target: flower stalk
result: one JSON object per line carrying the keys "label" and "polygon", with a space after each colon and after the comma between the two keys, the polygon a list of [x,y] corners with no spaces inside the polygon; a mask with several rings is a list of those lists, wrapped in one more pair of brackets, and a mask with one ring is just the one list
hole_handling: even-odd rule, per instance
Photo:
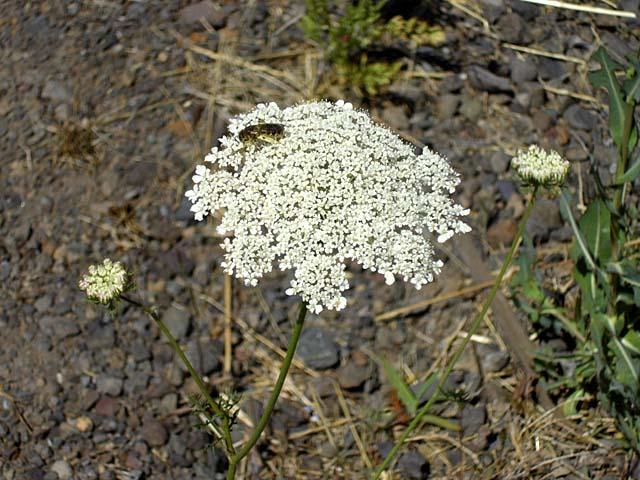
{"label": "flower stalk", "polygon": [[469,329],[467,334],[452,356],[439,380],[435,391],[426,404],[422,407],[397,441],[382,463],[375,471],[372,478],[377,480],[390,464],[411,433],[419,426],[438,396],[436,393],[441,391],[447,379],[463,353],[471,338],[476,332],[484,319],[500,287],[505,274],[511,263],[516,250],[520,242],[525,230],[527,222],[533,210],[538,186],[534,186],[524,213],[520,221],[517,233],[505,258],[499,273],[491,290],[481,310],[474,319]]}
{"label": "flower stalk", "polygon": [[299,311],[281,368],[272,393],[269,399],[262,415],[248,440],[237,453],[230,458],[229,468],[227,474],[227,480],[233,480],[239,463],[250,451],[258,441],[269,421],[282,389],[292,362],[297,346],[303,327],[307,312],[307,305],[302,301]]}

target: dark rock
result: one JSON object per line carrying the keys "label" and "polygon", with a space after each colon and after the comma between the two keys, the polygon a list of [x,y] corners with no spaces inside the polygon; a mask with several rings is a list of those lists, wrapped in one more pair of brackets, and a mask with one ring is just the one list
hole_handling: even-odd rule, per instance
{"label": "dark rock", "polygon": [[593,130],[598,124],[598,117],[590,111],[583,108],[579,104],[574,104],[567,108],[562,116],[567,122],[571,128],[583,130]]}
{"label": "dark rock", "polygon": [[175,338],[179,340],[185,338],[191,327],[191,316],[187,310],[174,306],[170,306],[163,314],[162,319],[165,324]]}
{"label": "dark rock", "polygon": [[328,332],[321,328],[316,327],[312,327],[307,329],[302,333],[297,351],[297,355],[301,358],[309,368],[318,369],[325,369],[333,367],[339,361],[338,347]]}
{"label": "dark rock", "polygon": [[73,475],[73,471],[71,467],[67,461],[63,460],[56,460],[51,467],[51,471],[57,474],[57,477],[61,480],[70,480]]}
{"label": "dark rock", "polygon": [[44,332],[53,335],[58,341],[68,337],[74,336],[80,333],[80,329],[76,321],[65,317],[51,316],[46,315],[40,319],[40,325]]}
{"label": "dark rock", "polygon": [[511,3],[511,7],[512,11],[518,14],[526,21],[530,21],[540,16],[540,8],[536,5],[529,3],[517,1]]}
{"label": "dark rock", "polygon": [[338,380],[341,387],[347,389],[355,389],[360,388],[371,375],[371,366],[366,364],[364,365],[359,365],[352,361],[350,361],[338,370]]}
{"label": "dark rock", "polygon": [[223,8],[208,0],[204,0],[187,6],[180,10],[179,15],[179,22],[186,24],[199,24],[201,19],[205,20],[215,28],[220,28],[224,26],[226,22],[226,19],[233,9]]}
{"label": "dark rock", "polygon": [[165,428],[160,422],[156,421],[149,421],[144,423],[141,432],[142,437],[150,446],[154,447],[158,447],[163,445],[167,442],[168,438],[167,432]]}
{"label": "dark rock", "polygon": [[479,0],[479,4],[481,5],[483,14],[489,21],[493,23],[497,20],[503,15],[506,10],[505,4],[504,0]]}
{"label": "dark rock", "polygon": [[481,426],[486,422],[486,410],[484,405],[475,406],[467,405],[462,409],[461,420],[461,426],[463,431],[463,435],[466,436],[476,433]]}
{"label": "dark rock", "polygon": [[462,104],[460,108],[460,112],[465,118],[471,122],[476,122],[481,116],[483,112],[483,107],[482,103],[478,100],[474,98],[467,98]]}
{"label": "dark rock", "polygon": [[116,399],[108,396],[102,396],[95,406],[95,411],[98,415],[111,418],[115,416],[116,413],[119,408],[119,404]]}
{"label": "dark rock", "polygon": [[107,394],[113,397],[118,397],[122,393],[123,385],[123,379],[111,376],[103,375],[99,375],[96,381],[96,387],[98,392]]}
{"label": "dark rock", "polygon": [[497,372],[501,370],[506,367],[509,361],[509,355],[507,352],[499,351],[490,352],[484,356],[482,361],[483,369],[487,372]]}
{"label": "dark rock", "polygon": [[537,78],[538,69],[534,61],[527,57],[525,59],[521,59],[516,56],[513,56],[510,63],[510,73],[512,81],[517,84],[534,80]]}
{"label": "dark rock", "polygon": [[[217,342],[213,342],[206,340],[193,340],[188,343],[185,353],[188,358],[196,370],[202,374],[207,375],[219,369],[220,365],[220,357],[222,353],[222,346]],[[181,362],[180,367],[186,372],[186,367]]]}
{"label": "dark rock", "polygon": [[487,231],[487,241],[492,247],[497,248],[510,245],[517,231],[517,224],[513,219],[507,218],[499,219],[490,226]]}
{"label": "dark rock", "polygon": [[55,102],[64,102],[68,103],[72,101],[72,95],[67,85],[62,82],[54,80],[48,80],[45,85],[42,92],[42,97],[45,99],[51,100]]}
{"label": "dark rock", "polygon": [[511,13],[501,16],[497,24],[497,28],[500,34],[501,39],[508,42],[518,44],[523,43],[527,36],[526,34],[527,26],[521,17],[516,13]]}
{"label": "dark rock", "polygon": [[399,105],[389,105],[383,109],[382,113],[382,117],[387,124],[393,128],[397,130],[401,130],[407,127],[408,122],[408,118],[407,113],[404,107]]}
{"label": "dark rock", "polygon": [[446,94],[438,97],[436,104],[436,116],[441,120],[447,120],[452,118],[455,114],[457,110],[460,103],[460,98],[458,95],[450,94]]}
{"label": "dark rock", "polygon": [[543,132],[547,130],[552,124],[553,119],[549,114],[543,111],[537,111],[532,118],[533,124],[535,128],[538,132]]}
{"label": "dark rock", "polygon": [[41,297],[40,297],[34,302],[34,306],[36,310],[40,313],[43,313],[47,311],[52,306],[53,300],[51,295],[45,295]]}
{"label": "dark rock", "polygon": [[403,474],[402,478],[414,480],[423,480],[428,478],[429,474],[429,464],[422,454],[416,451],[410,451],[401,455],[398,461],[397,468]]}
{"label": "dark rock", "polygon": [[556,202],[548,199],[541,198],[528,221],[526,227],[527,234],[535,240],[545,241],[549,236],[549,231],[562,227],[562,221],[559,208]]}
{"label": "dark rock", "polygon": [[505,92],[512,92],[512,88],[508,79],[495,75],[485,68],[478,66],[470,66],[468,69],[468,75],[472,86],[478,90],[485,91],[492,93]]}
{"label": "dark rock", "polygon": [[507,172],[511,159],[511,157],[505,153],[501,151],[497,151],[492,154],[490,159],[490,163],[492,171],[497,174]]}
{"label": "dark rock", "polygon": [[549,80],[559,78],[564,76],[567,72],[566,66],[564,62],[557,60],[545,57],[540,57],[538,60],[538,73],[543,80]]}

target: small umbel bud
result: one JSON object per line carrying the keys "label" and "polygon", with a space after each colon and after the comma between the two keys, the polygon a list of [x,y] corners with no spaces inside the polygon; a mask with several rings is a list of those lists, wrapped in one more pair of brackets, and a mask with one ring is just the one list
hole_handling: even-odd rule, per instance
{"label": "small umbel bud", "polygon": [[128,275],[125,269],[120,262],[113,262],[108,258],[103,261],[102,265],[91,265],[88,270],[88,274],[85,274],[79,283],[79,288],[84,291],[89,299],[102,304],[107,305],[114,301],[119,299],[121,294],[125,291],[128,281]]}
{"label": "small umbel bud", "polygon": [[561,186],[564,182],[566,176],[570,165],[568,161],[563,158],[555,151],[547,152],[537,145],[531,145],[528,149],[519,151],[516,157],[514,157],[511,163],[512,167],[521,179],[524,184],[528,186],[536,186],[551,189]]}

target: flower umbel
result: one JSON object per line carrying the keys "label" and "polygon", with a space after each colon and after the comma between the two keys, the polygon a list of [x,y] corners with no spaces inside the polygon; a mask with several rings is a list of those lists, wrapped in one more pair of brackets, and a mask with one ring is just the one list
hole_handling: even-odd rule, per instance
{"label": "flower umbel", "polygon": [[[423,234],[428,231],[441,242],[471,229],[459,218],[470,213],[450,198],[460,180],[445,159],[427,148],[419,155],[395,134],[372,121],[367,113],[353,109],[351,103],[309,102],[280,110],[275,103],[258,105],[254,110],[231,119],[228,135],[221,138],[221,149],[214,148],[204,160],[217,168],[197,165],[193,189],[185,194],[193,203],[192,209],[198,221],[219,209],[226,209],[217,231],[234,236],[223,241],[225,270],[251,285],[271,270],[274,259],[282,270],[292,269],[294,276],[287,294],[300,295],[312,311],[319,312],[324,308],[340,310],[347,304],[341,293],[349,287],[345,271],[347,259],[361,264],[363,268],[379,272],[390,285],[397,275],[419,288],[433,279],[443,265],[435,256],[434,248]],[[283,125],[283,137],[260,142],[242,142],[238,134],[248,127],[265,123]]]}
{"label": "flower umbel", "polygon": [[125,290],[127,286],[128,275],[125,269],[120,262],[113,262],[108,258],[104,260],[102,265],[91,265],[88,270],[88,274],[84,275],[79,284],[79,288],[85,292],[89,299],[106,305],[119,298]]}
{"label": "flower umbel", "polygon": [[562,185],[566,176],[570,165],[568,161],[562,158],[557,152],[553,151],[547,152],[536,145],[530,145],[528,149],[519,151],[516,157],[512,160],[511,165],[524,183],[528,185],[535,185],[547,188],[553,188]]}

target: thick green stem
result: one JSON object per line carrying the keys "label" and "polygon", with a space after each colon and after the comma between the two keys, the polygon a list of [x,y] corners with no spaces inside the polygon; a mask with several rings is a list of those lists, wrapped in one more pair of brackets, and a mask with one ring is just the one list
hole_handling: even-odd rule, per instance
{"label": "thick green stem", "polygon": [[272,393],[262,415],[248,440],[237,453],[230,458],[230,463],[227,475],[227,480],[234,480],[238,463],[250,452],[250,450],[255,446],[268,423],[283,386],[293,359],[303,326],[307,311],[307,305],[303,302],[300,307],[299,313],[288,345],[285,357],[281,366],[279,374]]}
{"label": "thick green stem", "polygon": [[140,308],[156,323],[167,339],[170,345],[181,360],[194,380],[200,392],[206,400],[214,414],[224,419],[222,427],[212,424],[217,434],[223,438],[228,455],[234,455],[235,451],[231,437],[227,416],[211,396],[201,377],[197,372],[168,328],[155,311],[151,308],[137,301],[123,295],[121,298],[131,304]]}
{"label": "thick green stem", "polygon": [[373,480],[378,479],[383,471],[387,469],[398,452],[414,429],[419,425],[437,398],[446,381],[470,340],[480,326],[488,311],[501,285],[504,276],[512,261],[515,252],[524,232],[526,224],[534,207],[537,188],[535,188],[532,193],[522,218],[516,235],[512,243],[509,251],[503,263],[500,271],[481,311],[475,317],[463,341],[458,347],[450,360],[438,382],[437,387],[427,403],[422,407],[395,444],[382,463],[373,474]]}

